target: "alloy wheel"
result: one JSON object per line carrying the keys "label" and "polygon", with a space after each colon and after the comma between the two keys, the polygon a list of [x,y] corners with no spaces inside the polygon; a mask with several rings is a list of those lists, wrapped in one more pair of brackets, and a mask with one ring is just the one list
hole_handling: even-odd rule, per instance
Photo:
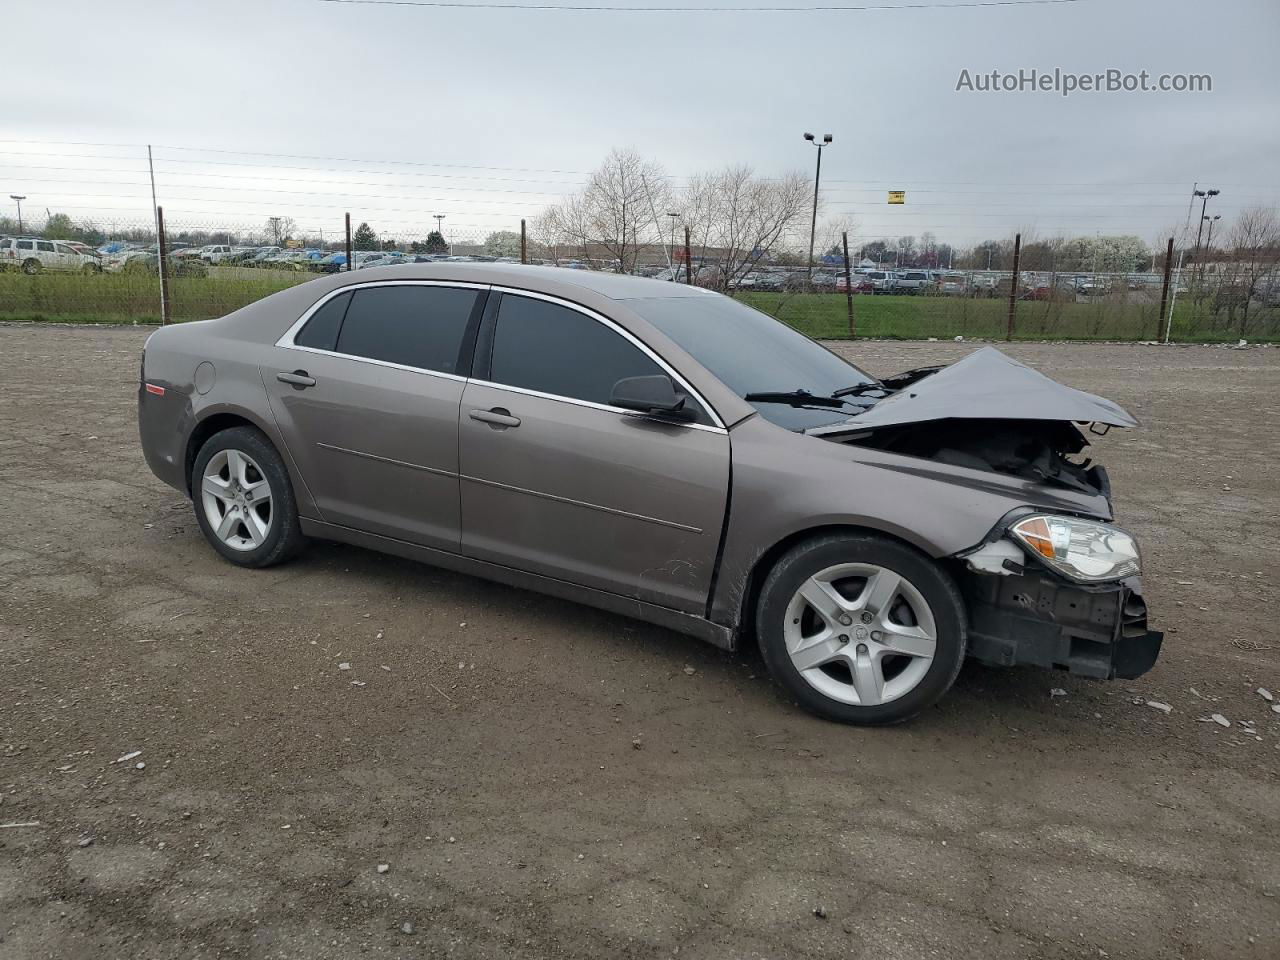
{"label": "alloy wheel", "polygon": [[786,650],[794,667],[811,687],[836,701],[857,706],[876,706],[896,700],[917,687],[925,677],[936,655],[937,628],[933,612],[919,589],[901,574],[873,563],[847,563],[825,568],[803,582],[788,604],[783,632]]}
{"label": "alloy wheel", "polygon": [[243,451],[227,449],[214,454],[205,467],[201,482],[202,504],[209,527],[221,542],[238,551],[250,551],[262,546],[270,532],[273,519],[272,492],[265,475],[255,460]]}

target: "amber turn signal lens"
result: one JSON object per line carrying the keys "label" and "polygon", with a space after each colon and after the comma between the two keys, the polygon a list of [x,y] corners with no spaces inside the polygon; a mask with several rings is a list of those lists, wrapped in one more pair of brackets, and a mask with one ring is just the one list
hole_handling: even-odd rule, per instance
{"label": "amber turn signal lens", "polygon": [[1025,543],[1042,556],[1051,560],[1055,557],[1051,534],[1048,524],[1043,517],[1033,517],[1016,525],[1015,529]]}

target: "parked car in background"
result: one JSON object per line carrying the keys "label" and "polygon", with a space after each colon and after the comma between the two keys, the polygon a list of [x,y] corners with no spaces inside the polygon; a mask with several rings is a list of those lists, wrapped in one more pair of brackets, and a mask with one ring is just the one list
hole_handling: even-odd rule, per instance
{"label": "parked car in background", "polygon": [[65,241],[28,237],[0,237],[0,268],[20,270],[27,274],[36,274],[44,271],[59,272],[99,272],[102,268],[101,260],[87,248],[79,249]]}
{"label": "parked car in background", "polygon": [[934,284],[930,275],[927,271],[909,270],[895,273],[896,280],[895,287],[897,292],[916,294],[927,290]]}
{"label": "parked car in background", "polygon": [[896,277],[892,272],[884,271],[873,271],[865,275],[872,284],[872,292],[875,294],[890,294],[896,292]]}
{"label": "parked car in background", "polygon": [[938,285],[938,292],[944,295],[953,296],[964,296],[969,292],[968,278],[964,273],[948,272],[941,275]]}
{"label": "parked car in background", "polygon": [[213,264],[220,263],[230,258],[233,253],[233,249],[230,245],[224,244],[217,244],[213,245],[207,245],[200,248],[197,255],[208,264]]}
{"label": "parked car in background", "polygon": [[849,278],[852,286],[846,280],[845,275],[837,275],[835,287],[836,292],[844,293],[850,290],[855,294],[874,293],[874,283],[870,278],[864,275],[854,274]]}
{"label": "parked car in background", "polygon": [[[105,258],[104,268],[107,272],[131,274],[136,273],[159,275],[159,256],[155,250],[126,250]],[[198,257],[189,256],[181,258],[167,258],[167,266],[166,275],[172,277],[207,277],[210,266]]]}
{"label": "parked car in background", "polygon": [[[151,471],[191,500],[195,519],[211,547],[228,562],[255,569],[286,561],[312,537],[349,543],[593,605],[697,636],[727,649],[754,641],[777,682],[807,709],[833,720],[874,725],[901,721],[931,706],[952,686],[966,656],[997,665],[1029,664],[1099,679],[1136,677],[1152,668],[1162,637],[1148,627],[1135,538],[1116,525],[1105,470],[1077,456],[1088,446],[1087,424],[1132,428],[1137,422],[1114,402],[1060,384],[987,346],[946,367],[928,367],[878,380],[784,324],[729,297],[689,287],[610,273],[452,263],[408,266],[316,279],[209,322],[163,326],[145,342],[137,394],[140,442]],[[203,390],[191,372],[207,364],[218,369]]]}
{"label": "parked car in background", "polygon": [[257,266],[261,266],[269,259],[277,255],[281,252],[282,248],[278,246],[265,246],[258,248],[251,260],[247,261],[250,265]]}

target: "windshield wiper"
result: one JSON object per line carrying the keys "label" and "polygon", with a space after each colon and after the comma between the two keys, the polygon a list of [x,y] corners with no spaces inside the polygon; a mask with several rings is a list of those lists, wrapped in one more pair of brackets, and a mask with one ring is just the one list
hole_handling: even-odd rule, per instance
{"label": "windshield wiper", "polygon": [[828,408],[839,408],[844,406],[849,402],[834,396],[818,396],[801,389],[787,392],[779,391],[773,391],[751,392],[746,394],[743,399],[749,402],[756,402],[786,404],[797,406],[812,406]]}
{"label": "windshield wiper", "polygon": [[876,392],[880,392],[887,395],[888,389],[878,382],[873,381],[865,383],[859,384],[837,390],[832,393],[831,396],[837,398],[849,396],[863,396],[869,393]]}

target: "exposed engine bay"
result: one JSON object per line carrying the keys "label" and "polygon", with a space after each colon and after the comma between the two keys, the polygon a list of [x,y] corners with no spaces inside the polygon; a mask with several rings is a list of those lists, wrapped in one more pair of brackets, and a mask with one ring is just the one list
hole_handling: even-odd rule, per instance
{"label": "exposed engine bay", "polygon": [[960,467],[993,471],[1110,499],[1110,486],[1105,470],[1088,459],[1074,460],[1089,444],[1081,424],[1101,435],[1113,426],[1135,426],[1137,421],[1113,402],[1059,383],[987,346],[950,365],[917,368],[859,387],[850,399],[866,407],[840,423],[809,429],[806,433],[836,442],[855,444]]}
{"label": "exposed engine bay", "polygon": [[1092,495],[1100,494],[1110,499],[1110,486],[1105,469],[1087,459],[1078,462],[1068,459],[1080,454],[1089,444],[1078,427],[1067,422],[1036,420],[964,420],[956,419],[890,427],[867,433],[840,436],[841,441],[906,455],[922,457],[950,465],[1006,473],[1037,482],[1058,485]]}

